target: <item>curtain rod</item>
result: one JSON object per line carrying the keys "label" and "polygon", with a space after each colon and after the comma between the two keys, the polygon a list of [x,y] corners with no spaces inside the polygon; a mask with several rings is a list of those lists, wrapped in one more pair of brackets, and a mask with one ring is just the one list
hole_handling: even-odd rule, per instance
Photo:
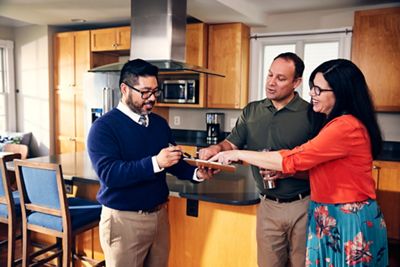
{"label": "curtain rod", "polygon": [[343,33],[348,34],[354,32],[350,29],[346,29],[348,28],[341,30],[325,31],[317,32],[319,31],[314,32],[296,33],[292,33],[272,34],[263,34],[257,35],[259,34],[250,35],[250,39],[254,39],[256,40],[259,38],[279,37],[284,37],[303,36],[307,35],[326,34],[332,34]]}

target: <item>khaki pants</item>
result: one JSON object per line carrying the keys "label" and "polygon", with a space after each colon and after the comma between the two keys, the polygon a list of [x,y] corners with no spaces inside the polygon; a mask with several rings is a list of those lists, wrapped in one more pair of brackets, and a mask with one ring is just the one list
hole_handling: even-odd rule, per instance
{"label": "khaki pants", "polygon": [[305,267],[306,245],[307,213],[309,202],[309,196],[301,200],[295,201],[288,203],[280,203],[267,199],[261,199],[257,212],[257,224],[256,228],[257,242],[257,257],[259,267],[282,267],[286,266],[301,267]]}
{"label": "khaki pants", "polygon": [[157,212],[149,213],[142,213],[116,210],[103,206],[99,226],[101,246],[103,250],[107,267],[162,267],[168,265],[169,245],[169,227],[168,214],[166,206]]}

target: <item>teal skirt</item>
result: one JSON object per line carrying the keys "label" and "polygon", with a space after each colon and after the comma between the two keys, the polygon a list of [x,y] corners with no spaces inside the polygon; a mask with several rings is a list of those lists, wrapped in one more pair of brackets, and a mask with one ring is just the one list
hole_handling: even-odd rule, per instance
{"label": "teal skirt", "polygon": [[383,216],[375,200],[365,200],[367,201],[342,204],[324,204],[311,201],[308,213],[308,225],[306,261],[305,266],[310,267],[316,266],[337,267],[347,266],[364,267],[368,266],[379,267],[384,267],[388,266],[388,246],[386,225],[384,221]]}

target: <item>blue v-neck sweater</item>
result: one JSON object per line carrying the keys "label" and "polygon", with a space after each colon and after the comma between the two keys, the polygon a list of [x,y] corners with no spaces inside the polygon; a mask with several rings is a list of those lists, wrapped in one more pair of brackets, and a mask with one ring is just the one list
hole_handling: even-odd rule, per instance
{"label": "blue v-neck sweater", "polygon": [[96,198],[101,204],[113,209],[129,211],[146,210],[153,208],[168,200],[169,190],[166,181],[166,170],[180,179],[192,180],[194,168],[182,160],[178,163],[158,173],[154,173],[151,157],[157,155],[161,149],[168,147],[168,143],[174,143],[170,127],[163,118],[153,113],[149,114],[149,126],[145,127],[137,123],[117,109],[113,109],[95,121],[92,126],[88,136],[87,149],[95,171],[100,179],[100,188]]}

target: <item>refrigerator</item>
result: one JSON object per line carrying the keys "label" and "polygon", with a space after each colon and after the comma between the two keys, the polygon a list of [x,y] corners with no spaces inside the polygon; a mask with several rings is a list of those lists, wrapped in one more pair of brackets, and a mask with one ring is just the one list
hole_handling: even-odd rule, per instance
{"label": "refrigerator", "polygon": [[120,99],[119,81],[120,73],[118,72],[87,72],[84,76],[84,88],[83,92],[84,100],[84,121],[85,139],[86,139],[91,126],[94,121],[98,118],[117,106]]}

